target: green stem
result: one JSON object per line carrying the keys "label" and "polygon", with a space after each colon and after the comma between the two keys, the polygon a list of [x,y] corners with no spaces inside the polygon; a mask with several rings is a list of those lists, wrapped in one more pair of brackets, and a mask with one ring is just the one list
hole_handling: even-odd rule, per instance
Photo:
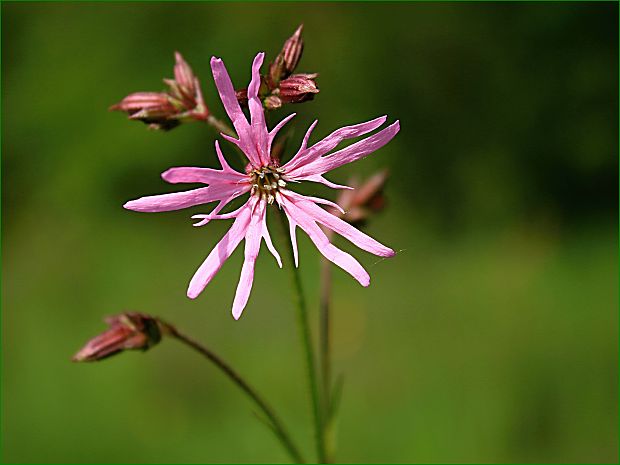
{"label": "green stem", "polygon": [[264,399],[231,367],[218,356],[206,347],[194,340],[178,331],[175,327],[160,320],[160,324],[164,330],[165,333],[173,337],[187,346],[195,350],[207,358],[229,377],[240,389],[246,393],[263,412],[271,424],[272,429],[288,453],[295,463],[305,463],[305,461],[280,420],[274,411]]}
{"label": "green stem", "polygon": [[331,282],[332,272],[331,263],[322,256],[320,275],[321,275],[320,304],[320,348],[323,412],[323,440],[326,453],[326,461],[331,462],[333,451],[333,445],[328,436],[331,426],[332,418],[331,395],[331,331],[330,310]]}
{"label": "green stem", "polygon": [[330,318],[331,273],[331,264],[326,258],[321,258],[321,270],[320,315],[320,350],[322,377],[322,390],[324,406],[324,411],[329,413],[330,407],[331,365],[330,348],[331,350],[330,331],[331,327]]}
{"label": "green stem", "polygon": [[[299,269],[294,264],[294,257],[292,247],[286,247],[289,255],[289,267],[291,274],[293,287],[294,303],[298,310],[298,323],[304,351],[305,353],[305,362],[310,390],[312,408],[314,420],[315,433],[318,461],[320,463],[327,463],[326,458],[323,428],[322,412],[319,395],[319,388],[316,374],[314,354],[312,343],[307,310]],[[284,213],[279,212],[283,234],[286,234],[288,228]]]}
{"label": "green stem", "polygon": [[206,120],[207,124],[211,126],[217,131],[225,134],[232,137],[236,137],[234,131],[227,125],[222,121],[218,119],[212,115],[209,115]]}

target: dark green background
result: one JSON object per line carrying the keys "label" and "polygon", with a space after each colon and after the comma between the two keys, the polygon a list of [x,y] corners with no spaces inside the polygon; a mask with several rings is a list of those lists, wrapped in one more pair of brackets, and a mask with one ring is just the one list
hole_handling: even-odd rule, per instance
{"label": "dark green background", "polygon": [[[286,461],[271,434],[252,417],[252,406],[221,373],[172,341],[145,354],[131,353],[94,365],[74,365],[68,359],[89,338],[104,328],[100,318],[129,308],[166,317],[215,349],[247,376],[275,405],[309,454],[311,433],[302,360],[286,271],[278,269],[263,248],[250,301],[240,322],[232,320],[230,309],[243,255],[238,250],[196,302],[184,296],[189,278],[231,222],[214,222],[201,230],[192,228],[189,216],[205,209],[148,215],[124,211],[121,204],[140,195],[179,190],[162,182],[158,173],[171,166],[215,166],[212,131],[198,123],[159,134],[106,109],[131,91],[162,89],[161,78],[172,76],[173,50],[180,50],[201,78],[208,106],[218,115],[224,115],[209,74],[210,55],[223,56],[237,88],[247,85],[252,56],[263,50],[272,58],[300,21],[305,24],[306,49],[299,71],[318,72],[321,92],[314,102],[285,109],[279,116],[298,110],[297,140],[315,117],[321,119],[314,136],[383,114],[401,119],[401,134],[374,156],[330,174],[335,182],[386,167],[393,172],[388,189],[389,207],[366,230],[401,253],[383,262],[339,240],[369,268],[374,282],[365,290],[339,269],[334,271],[335,367],[346,379],[339,425],[338,461],[353,462],[617,462],[618,454],[617,174],[618,134],[618,12],[616,3],[384,3],[132,3],[2,3],[3,261],[3,461],[12,463],[109,462],[117,463]],[[315,319],[318,287],[319,254],[301,234],[301,271]],[[318,185],[312,192],[334,199],[335,193]]]}

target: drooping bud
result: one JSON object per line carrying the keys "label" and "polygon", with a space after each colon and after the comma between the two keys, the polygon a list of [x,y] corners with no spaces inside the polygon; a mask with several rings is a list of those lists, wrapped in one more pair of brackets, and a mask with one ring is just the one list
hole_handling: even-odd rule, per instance
{"label": "drooping bud", "polygon": [[168,130],[180,123],[174,119],[174,115],[177,114],[177,108],[173,105],[173,101],[168,94],[164,93],[148,92],[137,92],[127,96],[119,103],[111,106],[109,110],[116,111],[123,111],[129,114],[129,119],[142,121],[154,129],[161,129]]}
{"label": "drooping bud", "polygon": [[383,170],[373,175],[360,185],[357,181],[353,180],[349,183],[355,190],[342,190],[337,202],[345,211],[345,215],[334,209],[330,211],[349,223],[358,226],[366,222],[371,215],[380,211],[385,208],[386,201],[383,192],[384,187],[388,177],[388,170]]}
{"label": "drooping bud", "polygon": [[302,103],[313,99],[315,94],[319,93],[319,91],[314,80],[319,74],[294,74],[280,82],[279,88],[274,91],[274,95],[278,95],[283,103]]}
{"label": "drooping bud", "polygon": [[162,332],[158,320],[148,315],[136,312],[126,312],[121,314],[108,317],[104,320],[109,329],[90,340],[71,360],[78,362],[84,362],[99,361],[126,350],[140,350],[144,351],[155,345],[161,340]]}
{"label": "drooping bud", "polygon": [[206,120],[209,114],[203,98],[199,82],[193,73],[190,67],[179,52],[175,52],[175,62],[174,71],[175,79],[163,79],[170,89],[166,92],[138,92],[125,97],[120,103],[111,106],[110,110],[124,111],[128,113],[130,119],[139,120],[147,124],[153,129],[168,130],[178,126],[181,122],[195,120]]}

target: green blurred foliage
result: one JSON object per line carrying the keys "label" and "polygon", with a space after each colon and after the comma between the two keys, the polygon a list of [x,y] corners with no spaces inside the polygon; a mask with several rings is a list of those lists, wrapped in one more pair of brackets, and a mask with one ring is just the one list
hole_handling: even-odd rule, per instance
{"label": "green blurred foliage", "polygon": [[[141,195],[178,190],[163,183],[158,174],[170,166],[215,166],[214,132],[198,123],[158,134],[105,109],[131,91],[163,89],[160,78],[172,76],[173,50],[180,50],[201,78],[208,106],[223,115],[209,72],[210,55],[223,56],[237,88],[247,84],[252,56],[263,49],[271,58],[298,24],[305,23],[306,50],[299,70],[319,73],[320,94],[314,102],[284,109],[298,112],[297,142],[314,117],[318,117],[317,138],[340,126],[385,114],[401,120],[401,133],[376,155],[332,173],[334,182],[390,167],[389,208],[367,227],[368,232],[401,252],[393,259],[380,261],[339,240],[370,269],[374,284],[364,290],[340,270],[334,270],[335,369],[346,377],[338,434],[340,462],[616,462],[618,457],[618,295],[617,290],[618,6],[614,3],[2,3],[3,263],[3,461],[11,463],[133,463],[274,462],[287,460],[270,433],[253,418],[251,405],[222,374],[172,341],[144,354],[127,354],[98,364],[74,365],[68,359],[88,338],[103,330],[102,317],[128,308],[159,315],[190,331],[232,363],[273,402],[308,454],[312,449],[307,392],[287,277],[265,253],[259,259],[252,297],[241,321],[232,321],[230,308],[242,257],[238,250],[197,301],[184,297],[187,280],[229,225],[222,221],[194,230],[188,217],[201,208],[152,216],[122,210],[123,202]],[[316,319],[319,255],[305,237],[299,239],[304,284]],[[315,193],[333,198],[335,194],[317,186]]]}

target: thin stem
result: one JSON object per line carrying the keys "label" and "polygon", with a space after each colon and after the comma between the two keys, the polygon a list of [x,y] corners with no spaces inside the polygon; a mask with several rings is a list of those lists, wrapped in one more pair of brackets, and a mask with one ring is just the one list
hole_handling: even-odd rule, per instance
{"label": "thin stem", "polygon": [[321,258],[321,279],[320,302],[320,351],[322,375],[322,390],[323,396],[324,412],[330,412],[331,364],[331,359],[330,355],[331,345],[331,338],[330,307],[331,285],[331,264],[326,258]]}
{"label": "thin stem", "polygon": [[272,429],[295,463],[306,463],[284,427],[282,423],[274,411],[264,399],[231,367],[218,356],[210,350],[198,342],[178,331],[175,327],[159,320],[165,332],[187,346],[195,350],[206,357],[228,376],[233,382],[247,394],[264,413],[271,423]]}
{"label": "thin stem", "polygon": [[328,463],[332,461],[333,449],[333,444],[330,433],[332,419],[332,409],[331,402],[332,398],[331,387],[331,337],[330,306],[332,269],[331,263],[322,256],[321,261],[320,302],[320,347],[322,394],[323,406],[323,440],[325,449],[326,459]]}
{"label": "thin stem", "polygon": [[212,115],[209,115],[206,120],[207,123],[218,131],[232,137],[236,137],[234,131],[227,125],[222,121],[218,119]]}
{"label": "thin stem", "polygon": [[[319,463],[327,463],[326,458],[324,438],[323,430],[324,426],[322,416],[322,411],[320,403],[318,382],[315,367],[315,361],[307,310],[300,274],[298,268],[294,266],[294,255],[291,247],[286,247],[289,255],[289,267],[291,274],[293,287],[294,303],[298,310],[298,323],[304,351],[307,374],[311,397],[311,401],[314,420],[315,434],[318,459]],[[283,233],[286,234],[287,227],[285,216],[282,212],[279,212]]]}

